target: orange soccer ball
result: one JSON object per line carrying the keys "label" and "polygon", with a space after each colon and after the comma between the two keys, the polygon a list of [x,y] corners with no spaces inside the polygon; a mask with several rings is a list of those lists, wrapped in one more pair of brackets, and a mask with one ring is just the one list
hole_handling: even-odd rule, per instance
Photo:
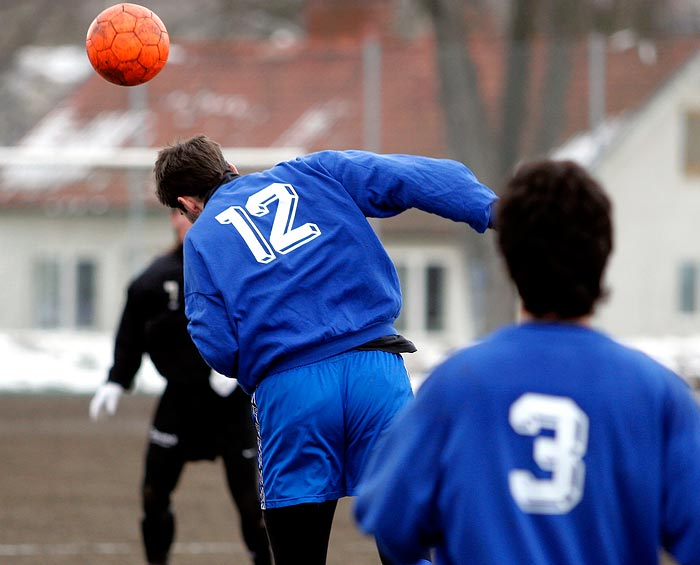
{"label": "orange soccer ball", "polygon": [[168,58],[170,45],[168,33],[162,21],[153,11],[140,5],[128,3],[120,3],[106,9],[95,18],[88,29],[86,40],[86,49],[88,57],[96,72],[109,82],[124,86],[133,86],[145,83],[155,77],[165,65]]}

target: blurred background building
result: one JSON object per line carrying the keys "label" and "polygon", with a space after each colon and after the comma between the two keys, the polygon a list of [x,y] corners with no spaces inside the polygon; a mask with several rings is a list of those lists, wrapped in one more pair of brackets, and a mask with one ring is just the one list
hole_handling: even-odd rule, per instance
{"label": "blurred background building", "polygon": [[[695,377],[693,338],[700,333],[700,239],[695,216],[700,207],[700,12],[697,2],[675,0],[279,0],[267,2],[209,0],[197,3],[157,0],[147,3],[164,21],[172,38],[170,60],[158,77],[140,87],[124,88],[109,84],[92,72],[84,52],[84,37],[91,20],[110,2],[29,0],[2,4],[0,44],[0,239],[6,244],[1,259],[0,331],[10,336],[70,332],[110,335],[118,322],[127,282],[154,255],[172,245],[166,212],[155,200],[150,170],[159,146],[202,132],[221,142],[229,159],[245,173],[303,153],[324,149],[365,149],[385,153],[414,153],[461,160],[496,190],[518,161],[550,155],[575,159],[589,168],[610,191],[615,205],[616,248],[608,274],[609,298],[596,317],[598,327],[657,350],[661,340],[676,339],[668,361]],[[475,236],[466,227],[412,210],[395,218],[372,222],[396,263],[406,299],[399,329],[418,344],[419,353],[406,359],[412,372],[422,374],[442,355],[516,316],[517,306],[495,253],[492,236]]]}

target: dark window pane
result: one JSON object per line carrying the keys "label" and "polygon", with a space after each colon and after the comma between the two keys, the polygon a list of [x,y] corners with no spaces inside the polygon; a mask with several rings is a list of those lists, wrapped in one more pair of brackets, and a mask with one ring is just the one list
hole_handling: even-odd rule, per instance
{"label": "dark window pane", "polygon": [[695,312],[697,309],[697,298],[696,294],[697,284],[697,267],[692,263],[683,263],[680,268],[680,281],[679,308],[681,312]]}
{"label": "dark window pane", "polygon": [[76,303],[76,326],[80,328],[88,328],[95,326],[96,286],[96,269],[95,264],[91,261],[80,261],[77,266]]}
{"label": "dark window pane", "polygon": [[445,292],[445,268],[438,266],[429,266],[426,270],[426,329],[430,331],[441,331],[445,329],[445,306],[444,302]]}

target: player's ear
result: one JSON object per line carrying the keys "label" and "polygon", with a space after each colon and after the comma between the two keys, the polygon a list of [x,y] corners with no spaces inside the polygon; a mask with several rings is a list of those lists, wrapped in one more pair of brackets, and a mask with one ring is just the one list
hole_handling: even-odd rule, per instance
{"label": "player's ear", "polygon": [[203,209],[203,202],[198,197],[192,196],[181,196],[177,198],[178,201],[188,213],[197,216],[200,214]]}

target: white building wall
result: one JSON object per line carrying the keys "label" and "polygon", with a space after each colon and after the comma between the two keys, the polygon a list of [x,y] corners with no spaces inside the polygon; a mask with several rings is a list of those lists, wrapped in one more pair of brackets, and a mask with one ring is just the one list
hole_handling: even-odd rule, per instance
{"label": "white building wall", "polygon": [[[0,220],[0,241],[4,242],[5,251],[0,256],[0,272],[3,282],[3,291],[0,295],[0,326],[4,329],[27,329],[33,327],[36,304],[33,271],[37,258],[52,257],[58,260],[71,284],[70,275],[80,258],[94,260],[97,266],[96,299],[96,330],[109,331],[116,328],[124,301],[126,286],[139,264],[143,267],[150,258],[167,250],[175,241],[166,212],[159,214],[148,216],[143,223],[142,234],[134,234],[126,216],[108,215],[96,217],[52,217],[41,214],[13,213],[3,214]],[[74,305],[74,285],[66,284],[64,308],[71,310]],[[130,248],[138,241],[136,263],[132,259],[134,254]]]}
{"label": "white building wall", "polygon": [[606,155],[595,173],[611,194],[615,209],[614,213],[616,234],[615,249],[609,267],[607,279],[611,294],[609,302],[600,308],[596,323],[617,335],[633,336],[688,335],[700,331],[700,314],[683,314],[679,309],[679,267],[684,260],[700,261],[700,178],[686,176],[684,168],[685,115],[688,110],[700,111],[700,67],[697,61],[660,93],[634,121],[632,126]]}

